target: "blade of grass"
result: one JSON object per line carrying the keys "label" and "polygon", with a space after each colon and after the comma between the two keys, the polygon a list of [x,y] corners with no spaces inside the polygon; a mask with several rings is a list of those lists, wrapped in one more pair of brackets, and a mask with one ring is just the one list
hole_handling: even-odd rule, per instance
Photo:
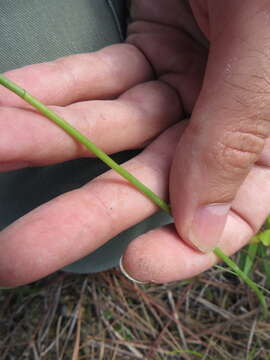
{"label": "blade of grass", "polygon": [[266,220],[264,224],[264,226],[266,229],[270,229],[270,215],[269,215]]}
{"label": "blade of grass", "polygon": [[[25,101],[31,105],[39,112],[62,128],[68,134],[82,144],[90,151],[93,153],[101,160],[136,187],[141,192],[167,213],[171,212],[170,205],[161,199],[147,187],[125,169],[118,164],[94,144],[85,136],[46,106],[19,86],[0,73],[0,85],[2,85],[19,96]],[[262,306],[262,310],[265,317],[267,316],[267,308],[264,296],[263,295],[257,286],[230,258],[223,253],[221,249],[217,248],[214,251],[215,255],[219,257],[256,293]]]}
{"label": "blade of grass", "polygon": [[227,256],[218,248],[217,247],[214,251],[214,252],[219,258],[223,260],[223,262],[227,265],[245,282],[256,294],[261,304],[264,317],[267,317],[268,309],[267,311],[267,306],[265,298],[255,282],[254,282],[239,268],[235,262],[234,262]]}
{"label": "blade of grass", "polygon": [[[171,355],[175,355],[180,354],[178,355],[184,354],[193,355],[194,357],[202,359],[204,356],[204,355],[196,351],[188,350],[176,350],[172,352],[170,352]],[[210,360],[209,357],[208,360]]]}
{"label": "blade of grass", "polygon": [[[237,276],[237,274],[230,268],[226,268],[220,265],[215,265],[216,268],[229,273],[235,276]],[[262,285],[258,284],[256,284],[258,288],[259,288],[265,293],[269,296],[270,296],[270,290],[269,290]]]}
{"label": "blade of grass", "polygon": [[270,287],[270,265],[269,267],[270,262],[270,258],[268,254],[268,249],[263,244],[259,244],[259,250],[258,252],[261,264],[262,269],[264,273],[266,276],[266,286],[269,287]]}
{"label": "blade of grass", "polygon": [[245,266],[243,271],[247,276],[251,270],[252,267],[254,263],[258,248],[258,244],[249,244],[248,248],[248,252],[245,264]]}
{"label": "blade of grass", "polygon": [[256,236],[257,240],[258,240],[266,247],[270,246],[270,229],[265,229],[267,230],[262,231],[258,234]]}

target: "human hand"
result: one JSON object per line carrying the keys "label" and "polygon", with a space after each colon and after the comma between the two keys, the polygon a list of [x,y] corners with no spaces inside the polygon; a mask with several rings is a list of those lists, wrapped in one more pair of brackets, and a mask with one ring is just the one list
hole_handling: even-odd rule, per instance
{"label": "human hand", "polygon": [[[127,149],[138,148],[156,136],[164,129],[176,122],[181,114],[181,109],[176,92],[164,83],[155,81],[152,69],[145,57],[135,46],[128,44],[110,47],[94,54],[86,54],[62,59],[51,63],[31,66],[7,73],[7,76],[24,87],[73,124],[107,152],[111,153]],[[16,285],[31,281],[47,274],[91,252],[118,233],[152,214],[157,209],[153,206],[137,205],[132,193],[138,193],[111,172],[97,179],[88,186],[56,199],[23,217],[1,233],[0,280],[2,285]],[[61,130],[37,113],[23,102],[2,88],[0,96],[1,106],[1,120],[0,164],[2,172],[27,166],[44,165],[89,155],[85,150]],[[163,191],[164,198],[166,186],[159,179],[151,180],[151,173],[157,177],[156,171],[161,166],[165,179],[170,162],[169,149],[166,149],[167,163],[153,164],[155,171],[143,164],[152,156],[154,163],[157,156],[150,151],[148,155],[139,156],[127,165],[138,169],[135,174],[139,172],[151,181],[150,185]],[[129,206],[123,206],[124,201],[129,201]],[[78,238],[81,244],[78,248]]]}
{"label": "human hand", "polygon": [[[269,24],[270,7],[267,1],[199,1],[190,1],[195,18],[209,41],[209,54],[202,88],[198,96],[188,125],[177,146],[170,177],[170,196],[175,225],[153,231],[140,237],[129,246],[124,259],[124,266],[133,277],[142,281],[149,280],[160,282],[173,281],[194,275],[212,265],[215,257],[210,251],[219,246],[228,254],[232,254],[248,241],[254,233],[258,231],[270,210],[269,172],[270,158],[269,134],[270,130],[268,97],[269,77]],[[180,238],[193,247],[209,253],[203,254],[186,247]],[[142,7],[154,8],[154,1],[148,1],[147,5],[141,1]],[[177,10],[172,15],[176,16]]]}
{"label": "human hand", "polygon": [[[163,2],[133,1],[133,22],[129,28],[128,44],[113,46],[94,54],[78,55],[47,64],[37,65],[10,72],[7,76],[22,85],[82,131],[106,151],[111,153],[129,148],[143,146],[164,129],[173,124],[186,113],[191,113],[199,93],[204,72],[207,54],[206,42],[200,32],[186,3],[172,0],[169,6]],[[1,236],[0,280],[2,285],[12,286],[32,281],[82,257],[100,246],[113,236],[156,211],[156,207],[110,170],[82,188],[59,197],[28,214],[3,231]],[[85,151],[59,129],[29,109],[21,102],[2,90],[0,99],[5,99],[1,107],[2,119],[6,120],[0,124],[3,140],[0,146],[1,167],[3,171],[29,165],[43,165],[87,155]],[[213,254],[204,255],[191,248],[181,241],[172,227],[167,227],[148,234],[138,239],[129,247],[124,259],[125,268],[134,276],[142,280],[170,281],[195,275],[213,264],[216,260]],[[170,162],[184,125],[180,124],[167,131],[137,157],[127,162],[126,167],[162,197],[166,198]],[[225,242],[227,252],[234,252],[245,243],[252,233],[245,223],[235,217],[230,231],[236,232],[233,244]],[[258,222],[265,216],[262,210]],[[153,68],[158,79],[154,81]],[[127,116],[129,120],[128,127],[126,121]],[[11,142],[15,137],[16,143]]]}

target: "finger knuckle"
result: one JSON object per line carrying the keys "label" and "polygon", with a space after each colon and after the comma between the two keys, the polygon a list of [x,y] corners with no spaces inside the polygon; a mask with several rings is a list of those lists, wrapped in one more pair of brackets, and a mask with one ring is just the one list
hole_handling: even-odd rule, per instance
{"label": "finger knuckle", "polygon": [[223,135],[222,139],[218,142],[212,153],[214,160],[219,167],[226,173],[244,173],[248,171],[257,160],[259,156],[263,149],[265,141],[260,135],[247,132],[239,131],[229,131]]}

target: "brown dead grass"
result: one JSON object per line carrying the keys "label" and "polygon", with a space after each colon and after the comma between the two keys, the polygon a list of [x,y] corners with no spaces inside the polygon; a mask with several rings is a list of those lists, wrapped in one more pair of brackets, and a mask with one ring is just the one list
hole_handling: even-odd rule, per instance
{"label": "brown dead grass", "polygon": [[256,298],[247,287],[241,284],[238,279],[219,269],[215,268],[190,281],[159,285],[145,285],[140,287],[128,281],[116,270],[93,275],[81,276],[59,272],[34,284],[13,290],[0,290],[0,360],[32,359],[65,360],[92,359],[96,360],[163,359],[247,360],[260,359],[270,360],[270,322],[261,319],[258,313],[258,303]]}

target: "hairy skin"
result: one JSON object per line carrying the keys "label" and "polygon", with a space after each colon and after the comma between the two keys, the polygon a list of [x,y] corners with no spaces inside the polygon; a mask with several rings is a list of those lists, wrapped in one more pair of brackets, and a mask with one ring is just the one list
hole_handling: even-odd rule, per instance
{"label": "hairy skin", "polygon": [[[259,228],[270,210],[270,192],[267,185],[270,179],[269,119],[267,99],[268,74],[267,39],[264,35],[269,26],[270,7],[266,1],[227,1],[132,0],[130,9],[131,19],[125,44],[113,45],[95,53],[70,56],[50,63],[33,65],[9,72],[7,76],[24,87],[70,122],[108,153],[145,146],[143,153],[124,164],[126,168],[165,200],[169,199],[169,186],[175,224],[149,232],[137,239],[128,247],[123,262],[127,271],[135,278],[144,281],[166,282],[191,277],[207,269],[217,261],[213,253],[198,252],[193,246],[206,250],[213,245],[209,240],[220,241],[219,246],[230,255],[244,245]],[[58,197],[21,218],[0,234],[0,286],[15,286],[38,279],[80,258],[99,247],[115,235],[154,213],[157,209],[152,203],[116,175],[113,171],[109,171],[83,187]],[[0,89],[0,169],[4,171],[30,165],[43,165],[89,155],[64,133],[4,89]],[[231,204],[230,210],[223,216],[219,210],[199,217],[193,215],[206,204]],[[191,115],[189,122],[178,121]],[[200,223],[199,231],[193,227]],[[89,73],[89,68],[96,70]]]}

